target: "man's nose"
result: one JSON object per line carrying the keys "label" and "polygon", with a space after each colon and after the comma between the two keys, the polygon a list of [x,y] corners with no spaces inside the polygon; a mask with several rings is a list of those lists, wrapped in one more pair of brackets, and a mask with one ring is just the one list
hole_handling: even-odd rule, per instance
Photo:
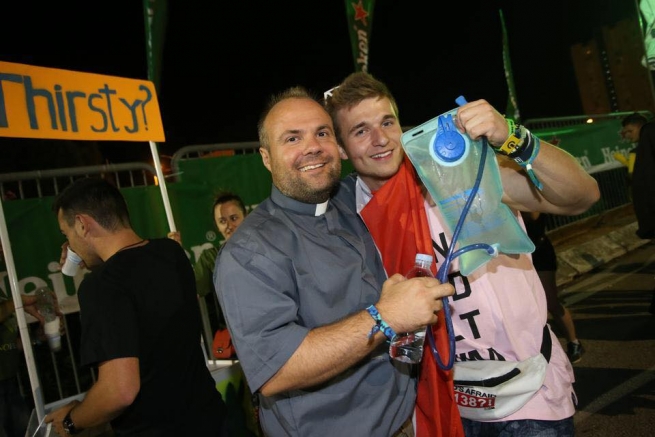
{"label": "man's nose", "polygon": [[320,139],[315,137],[313,137],[308,141],[307,140],[306,145],[304,151],[305,154],[313,154],[317,153],[321,151],[323,146]]}
{"label": "man's nose", "polygon": [[390,140],[386,133],[381,129],[379,128],[375,128],[373,129],[372,130],[372,135],[371,135],[373,146],[377,146],[382,147],[386,146],[389,142]]}

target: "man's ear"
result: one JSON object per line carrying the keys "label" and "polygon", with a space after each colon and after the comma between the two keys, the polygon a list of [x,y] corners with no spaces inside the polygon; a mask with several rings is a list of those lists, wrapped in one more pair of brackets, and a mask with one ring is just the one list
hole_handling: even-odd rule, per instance
{"label": "man's ear", "polygon": [[260,146],[259,150],[260,154],[262,157],[263,163],[266,168],[271,172],[271,168],[269,151],[266,149]]}
{"label": "man's ear", "polygon": [[344,149],[344,148],[339,145],[338,147],[339,151],[339,154],[342,160],[347,160],[349,159]]}
{"label": "man's ear", "polygon": [[91,232],[93,226],[95,222],[89,215],[85,214],[76,214],[75,219],[74,227],[79,236],[86,237],[90,231]]}

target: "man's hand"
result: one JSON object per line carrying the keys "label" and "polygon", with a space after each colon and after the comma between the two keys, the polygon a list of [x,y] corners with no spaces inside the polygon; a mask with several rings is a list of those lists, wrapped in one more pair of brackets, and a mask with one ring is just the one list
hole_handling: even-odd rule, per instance
{"label": "man's hand", "polygon": [[57,434],[61,437],[65,437],[69,435],[66,431],[63,426],[63,421],[66,416],[70,410],[77,406],[81,402],[74,400],[63,407],[52,412],[45,417],[45,423],[52,423],[52,426]]}
{"label": "man's hand", "polygon": [[21,298],[24,312],[28,313],[37,319],[42,327],[45,322],[45,320],[43,317],[38,311],[36,307],[37,298],[33,295],[25,295],[21,294]]}
{"label": "man's hand", "polygon": [[166,237],[175,241],[182,246],[181,235],[179,231],[172,231],[174,232],[169,232]]}
{"label": "man's hand", "polygon": [[465,104],[458,108],[455,120],[456,125],[460,131],[467,133],[472,139],[476,140],[482,136],[486,137],[492,146],[497,147],[502,146],[509,136],[509,131],[506,119],[492,106],[486,100],[479,100]]}
{"label": "man's hand", "polygon": [[443,307],[442,297],[453,295],[455,290],[451,283],[441,284],[436,278],[422,277],[407,279],[399,274],[395,274],[384,283],[380,299],[376,306],[383,320],[397,332],[410,332],[437,322],[437,314]]}
{"label": "man's hand", "polygon": [[[61,251],[59,263],[61,269],[65,263],[66,262],[69,243],[66,240],[61,246],[62,251]],[[86,269],[87,267],[83,260],[79,264],[80,268],[82,268]]]}

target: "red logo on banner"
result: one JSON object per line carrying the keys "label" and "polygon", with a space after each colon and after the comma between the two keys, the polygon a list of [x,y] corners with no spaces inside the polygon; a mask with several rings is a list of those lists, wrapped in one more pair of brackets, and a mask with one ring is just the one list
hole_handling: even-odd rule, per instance
{"label": "red logo on banner", "polygon": [[362,0],[359,0],[359,3],[355,4],[356,3],[352,3],[352,5],[355,11],[355,15],[354,19],[357,21],[361,21],[365,27],[366,25],[367,27],[366,19],[369,15],[364,8],[362,4]]}

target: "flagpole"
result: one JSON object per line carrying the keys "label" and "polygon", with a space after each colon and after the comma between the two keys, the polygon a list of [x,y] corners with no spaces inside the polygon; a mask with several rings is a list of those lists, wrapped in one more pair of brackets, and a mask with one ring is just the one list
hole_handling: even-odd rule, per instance
{"label": "flagpole", "polygon": [[655,87],[653,81],[653,71],[650,66],[649,61],[647,49],[645,42],[644,26],[642,24],[642,17],[640,5],[640,0],[635,0],[635,8],[637,16],[637,24],[639,28],[640,36],[640,43],[645,61],[649,86],[651,101],[651,112],[655,112]]}
{"label": "flagpole", "polygon": [[[153,36],[153,24],[155,16],[155,7],[165,5],[165,0],[143,0],[145,25],[147,66],[148,70],[147,74],[149,79],[153,84],[157,94],[159,90],[159,85],[156,80],[156,69],[155,54]],[[151,140],[149,143],[154,165],[156,171],[158,184],[164,205],[170,232],[176,232],[176,228],[166,184],[156,143]]]}
{"label": "flagpole", "polygon": [[499,11],[502,33],[502,53],[503,63],[508,90],[508,98],[505,117],[510,118],[517,123],[520,123],[520,113],[517,100],[515,87],[511,65],[511,61],[509,51],[508,35],[502,10],[501,8]]}
{"label": "flagpole", "polygon": [[32,391],[33,398],[38,421],[41,421],[45,415],[43,391],[40,382],[36,366],[28,328],[25,316],[12,250],[5,218],[2,199],[0,199],[0,242],[2,245],[7,273],[8,275],[12,298],[13,302],[22,345]]}

